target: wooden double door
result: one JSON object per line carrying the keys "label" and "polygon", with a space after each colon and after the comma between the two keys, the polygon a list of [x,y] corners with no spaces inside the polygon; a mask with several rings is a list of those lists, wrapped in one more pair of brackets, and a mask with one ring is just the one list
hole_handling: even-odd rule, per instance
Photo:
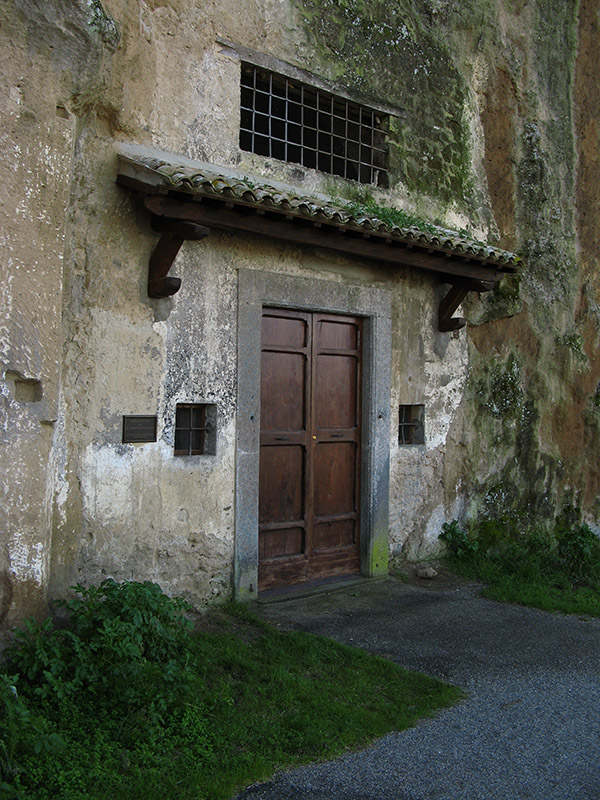
{"label": "wooden double door", "polygon": [[360,453],[361,319],[355,317],[264,308],[262,318],[260,472],[259,501],[259,591],[332,577],[360,573],[359,512]]}

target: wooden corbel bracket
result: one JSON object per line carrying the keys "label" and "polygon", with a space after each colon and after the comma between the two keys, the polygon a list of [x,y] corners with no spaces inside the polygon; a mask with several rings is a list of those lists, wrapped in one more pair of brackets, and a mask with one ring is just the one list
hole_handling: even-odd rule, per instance
{"label": "wooden corbel bracket", "polygon": [[208,236],[210,229],[204,226],[184,221],[175,220],[159,216],[153,214],[152,221],[152,228],[162,234],[149,260],[148,285],[148,297],[153,298],[164,298],[173,295],[181,288],[181,278],[167,275],[182,245],[185,240],[200,240]]}
{"label": "wooden corbel bracket", "polygon": [[438,314],[438,327],[441,332],[448,332],[460,330],[466,325],[466,319],[462,317],[453,317],[454,313],[470,291],[475,291],[479,293],[485,292],[491,290],[494,284],[493,282],[478,280],[469,280],[467,279],[453,284],[448,292],[440,302]]}

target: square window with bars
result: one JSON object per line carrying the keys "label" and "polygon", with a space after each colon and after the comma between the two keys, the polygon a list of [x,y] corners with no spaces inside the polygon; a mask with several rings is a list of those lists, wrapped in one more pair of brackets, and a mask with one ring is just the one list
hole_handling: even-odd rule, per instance
{"label": "square window with bars", "polygon": [[424,416],[424,405],[401,405],[399,408],[399,428],[398,441],[400,445],[416,445],[425,443]]}
{"label": "square window with bars", "polygon": [[385,138],[387,115],[324,91],[249,64],[242,64],[241,79],[241,95],[240,146],[243,150],[312,168],[360,182],[383,186],[387,184],[387,156]]}
{"label": "square window with bars", "polygon": [[178,456],[201,455],[210,455],[216,453],[216,428],[215,424],[216,408],[214,404],[187,403],[180,403],[176,408],[174,455]]}

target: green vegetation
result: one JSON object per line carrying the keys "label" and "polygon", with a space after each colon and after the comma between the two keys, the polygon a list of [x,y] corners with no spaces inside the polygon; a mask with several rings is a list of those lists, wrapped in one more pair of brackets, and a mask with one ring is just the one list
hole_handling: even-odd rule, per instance
{"label": "green vegetation", "polygon": [[482,370],[483,375],[477,379],[473,379],[473,387],[479,406],[486,410],[499,420],[521,420],[525,406],[525,395],[523,384],[521,364],[515,355],[511,353],[504,364],[500,362],[487,365],[487,369]]}
{"label": "green vegetation", "polygon": [[233,604],[205,615],[200,629],[192,633],[185,601],[168,599],[152,582],[117,584],[109,580],[89,589],[78,586],[74,597],[64,604],[70,615],[68,626],[28,623],[7,655],[6,674],[0,676],[0,797],[18,800],[78,800],[227,798],[244,785],[269,777],[275,769],[333,756],[347,748],[354,748],[387,731],[409,727],[419,718],[460,699],[461,691],[428,677],[404,671],[391,662],[310,634],[280,632],[260,620],[244,607]]}
{"label": "green vegetation", "polygon": [[600,538],[586,525],[575,521],[572,513],[557,519],[552,526],[535,526],[523,524],[517,517],[486,519],[470,524],[466,530],[455,521],[444,525],[439,538],[447,544],[449,565],[463,576],[483,580],[486,584],[484,595],[493,599],[537,607],[545,610],[587,614],[600,616]]}
{"label": "green vegetation", "polygon": [[[452,52],[451,20],[433,18],[427,1],[400,0],[393,4],[382,0],[294,0],[300,24],[311,53],[311,61],[319,67],[315,71],[365,97],[368,106],[370,97],[382,100],[397,109],[398,116],[391,115],[386,139],[388,150],[388,170],[392,186],[400,180],[410,193],[437,197],[443,202],[473,208],[472,158],[467,110],[469,99],[468,85],[458,68]],[[488,14],[481,13],[464,22],[484,33],[488,27]]]}
{"label": "green vegetation", "polygon": [[487,246],[485,242],[478,240],[471,230],[463,228],[456,230],[449,229],[440,224],[431,222],[420,216],[395,207],[378,203],[373,197],[370,191],[361,187],[355,191],[353,198],[332,197],[331,204],[342,209],[356,218],[365,217],[375,217],[387,224],[391,228],[397,225],[400,229],[413,227],[438,236],[442,238],[461,238],[466,239],[473,243],[483,246]]}
{"label": "green vegetation", "polygon": [[397,226],[401,228],[415,227],[420,230],[435,234],[441,234],[440,228],[417,216],[403,210],[379,204],[370,197],[365,196],[356,200],[348,200],[340,198],[333,198],[331,203],[357,218],[365,217],[375,217],[386,223],[391,228]]}
{"label": "green vegetation", "polygon": [[103,7],[102,3],[98,0],[88,0],[88,10],[89,26],[100,35],[105,45],[111,52],[115,52],[120,42],[120,34],[116,23]]}

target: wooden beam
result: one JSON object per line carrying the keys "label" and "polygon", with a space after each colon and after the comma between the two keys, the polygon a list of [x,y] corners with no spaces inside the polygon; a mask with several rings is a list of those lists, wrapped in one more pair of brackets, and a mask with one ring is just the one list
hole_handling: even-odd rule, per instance
{"label": "wooden beam", "polygon": [[493,283],[498,282],[507,272],[473,259],[451,256],[429,254],[425,251],[421,252],[416,243],[411,249],[393,239],[389,245],[385,238],[373,235],[368,239],[363,238],[363,231],[346,228],[346,236],[333,236],[331,230],[335,225],[326,225],[322,219],[323,228],[315,228],[310,218],[295,217],[296,221],[290,222],[278,209],[268,209],[281,218],[274,219],[252,213],[253,206],[243,208],[246,213],[223,207],[169,197],[146,194],[143,203],[153,214],[169,219],[186,221],[230,231],[242,231],[296,243],[321,247],[346,253],[350,255],[372,259],[395,266],[409,266],[449,276],[449,282],[458,277]]}
{"label": "wooden beam", "polygon": [[170,219],[160,216],[154,216],[152,220],[152,228],[160,232],[161,236],[149,260],[148,283],[148,296],[152,298],[164,298],[175,294],[181,286],[181,278],[167,275],[182,245],[184,240],[199,240],[204,238],[210,233],[208,228],[188,222]]}
{"label": "wooden beam", "polygon": [[479,293],[484,293],[492,290],[497,282],[493,281],[473,280],[471,279],[455,278],[449,281],[454,286],[459,286],[468,291],[471,291]]}
{"label": "wooden beam", "polygon": [[452,316],[467,295],[469,290],[460,284],[452,286],[440,303],[438,315],[438,327],[441,332],[448,332],[458,330],[462,328],[466,325],[466,320],[462,317],[454,317]]}

